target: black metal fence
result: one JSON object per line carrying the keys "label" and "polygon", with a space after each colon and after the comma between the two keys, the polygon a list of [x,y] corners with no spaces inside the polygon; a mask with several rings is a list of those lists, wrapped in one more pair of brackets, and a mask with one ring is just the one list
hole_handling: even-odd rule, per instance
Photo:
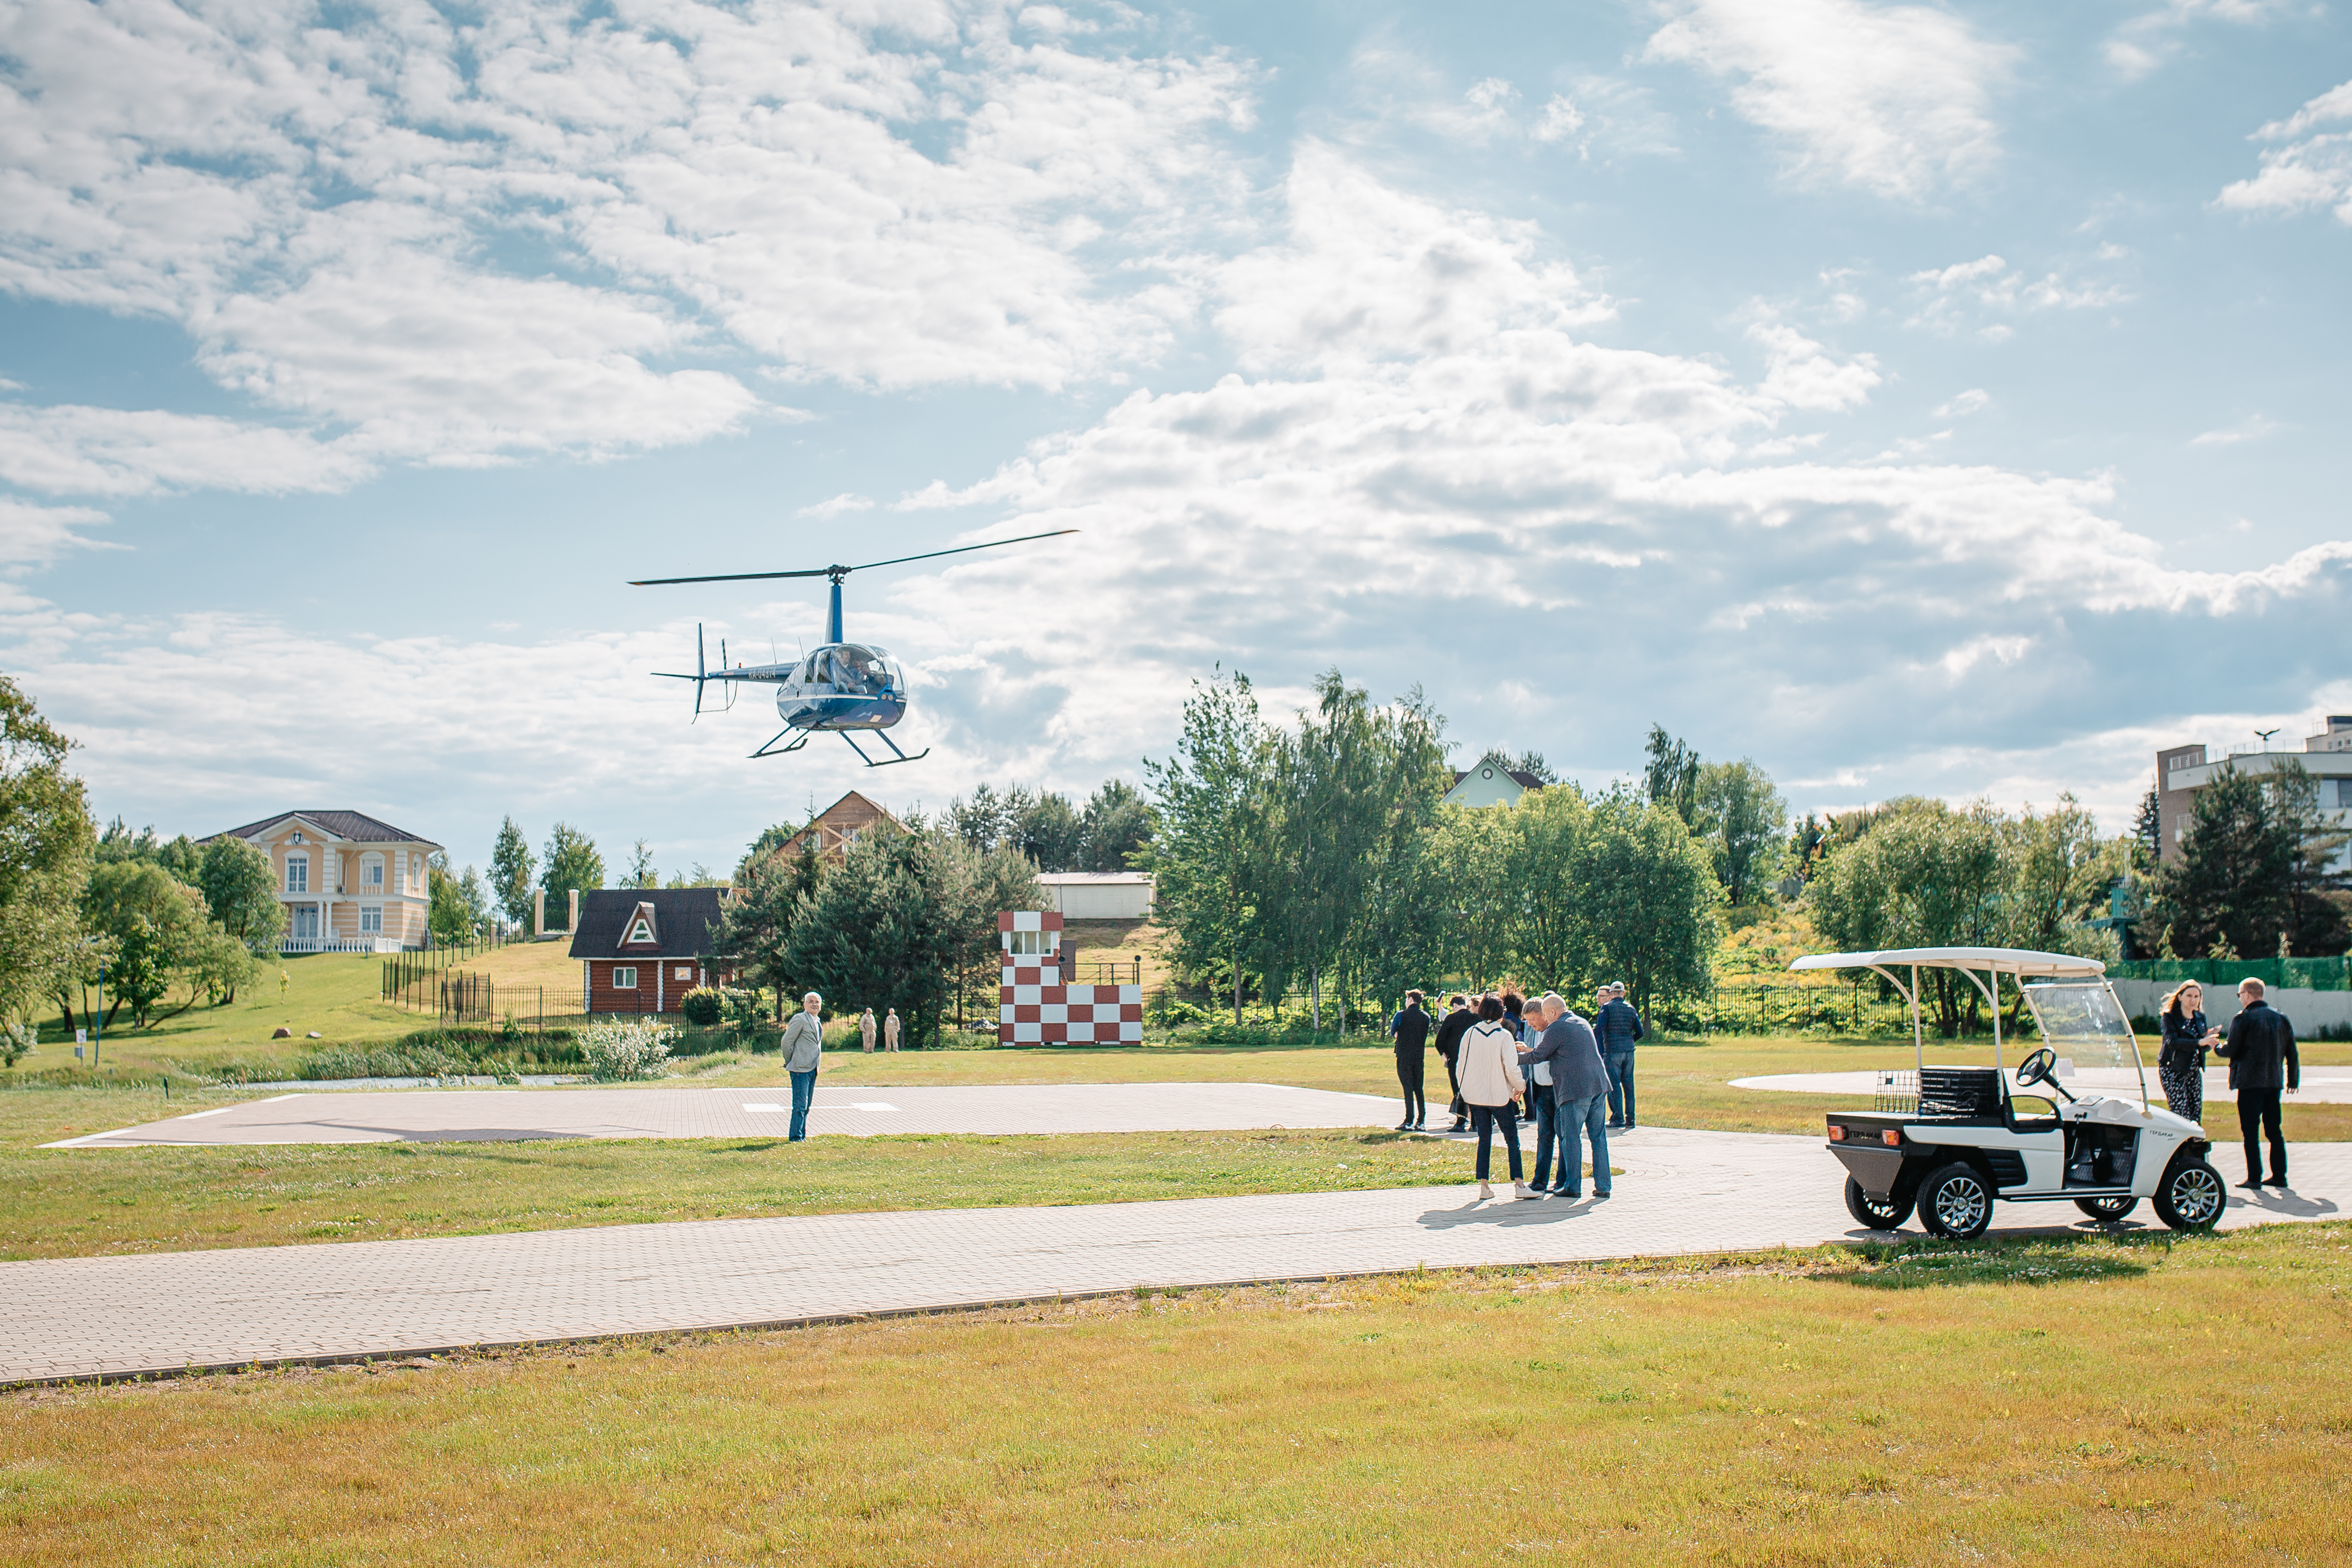
{"label": "black metal fence", "polygon": [[407,1010],[430,1015],[441,1022],[497,1026],[512,1022],[517,1028],[538,1031],[552,1026],[571,1027],[582,1017],[580,994],[571,988],[500,982],[489,975],[450,968],[432,968],[410,961],[430,955],[403,955],[384,961],[383,1000]]}

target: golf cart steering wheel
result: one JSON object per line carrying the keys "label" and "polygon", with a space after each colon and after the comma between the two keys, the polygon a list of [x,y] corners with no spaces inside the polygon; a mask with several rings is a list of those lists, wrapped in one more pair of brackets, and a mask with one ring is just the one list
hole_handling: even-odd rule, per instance
{"label": "golf cart steering wheel", "polygon": [[2046,1046],[2036,1050],[2021,1061],[2015,1071],[2016,1082],[2021,1085],[2044,1083],[2069,1100],[2074,1099],[2057,1082],[2055,1073],[2056,1058],[2053,1051]]}

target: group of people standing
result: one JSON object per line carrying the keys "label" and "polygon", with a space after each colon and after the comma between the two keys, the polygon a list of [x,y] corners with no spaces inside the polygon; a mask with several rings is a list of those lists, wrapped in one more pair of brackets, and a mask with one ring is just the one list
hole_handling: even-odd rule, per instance
{"label": "group of people standing", "polygon": [[[2190,1121],[2202,1123],[2204,1057],[2208,1050],[2230,1063],[2230,1086],[2235,1097],[2248,1174],[2241,1187],[2287,1186],[2287,1152],[2282,1126],[2282,1093],[2300,1088],[2299,1056],[2291,1023],[2267,1002],[2264,982],[2249,977],[2237,988],[2241,1009],[2225,1028],[2209,1028],[2200,985],[2191,980],[2163,998],[2158,1075],[2171,1112]],[[2266,1134],[2271,1159],[2271,1175],[2264,1178],[2261,1148]]]}
{"label": "group of people standing", "polygon": [[[1490,1176],[1493,1137],[1503,1135],[1516,1196],[1580,1197],[1584,1147],[1590,1145],[1596,1198],[1612,1195],[1606,1134],[1635,1126],[1633,1051],[1646,1031],[1622,983],[1599,988],[1591,1020],[1576,1014],[1558,993],[1548,992],[1530,1004],[1516,991],[1451,995],[1444,1019],[1433,1021],[1419,990],[1407,992],[1404,1006],[1388,1021],[1406,1109],[1399,1131],[1426,1131],[1425,1050],[1433,1041],[1448,1071],[1454,1132],[1475,1131],[1478,1138],[1476,1174],[1482,1200],[1493,1197]],[[1525,1182],[1517,1127],[1522,1104],[1538,1129],[1533,1185]],[[1551,1166],[1556,1145],[1559,1166],[1555,1186]]]}

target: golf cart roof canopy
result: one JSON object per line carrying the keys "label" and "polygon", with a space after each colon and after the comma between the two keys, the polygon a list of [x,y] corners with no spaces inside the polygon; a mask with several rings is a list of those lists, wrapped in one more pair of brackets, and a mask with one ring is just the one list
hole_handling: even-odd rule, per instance
{"label": "golf cart roof canopy", "polygon": [[1907,967],[1994,970],[2018,977],[2097,977],[2104,974],[2104,964],[2099,960],[2030,950],[1976,946],[1941,946],[1853,953],[1811,955],[1796,959],[1790,966],[1791,970]]}

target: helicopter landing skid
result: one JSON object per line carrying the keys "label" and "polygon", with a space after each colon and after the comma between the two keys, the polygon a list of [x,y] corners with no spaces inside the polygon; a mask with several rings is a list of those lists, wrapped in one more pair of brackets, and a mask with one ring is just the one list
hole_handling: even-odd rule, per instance
{"label": "helicopter landing skid", "polygon": [[910,755],[904,753],[886,733],[879,731],[873,732],[895,754],[893,758],[877,761],[870,758],[857,744],[849,731],[838,731],[867,768],[876,768],[919,760],[929,755],[929,747],[922,752]]}
{"label": "helicopter landing skid", "polygon": [[[787,727],[751,755],[751,758],[785,755],[802,748],[807,745],[813,731],[801,730],[794,727]],[[798,737],[790,745],[777,747],[776,742],[783,739],[787,735]]]}

